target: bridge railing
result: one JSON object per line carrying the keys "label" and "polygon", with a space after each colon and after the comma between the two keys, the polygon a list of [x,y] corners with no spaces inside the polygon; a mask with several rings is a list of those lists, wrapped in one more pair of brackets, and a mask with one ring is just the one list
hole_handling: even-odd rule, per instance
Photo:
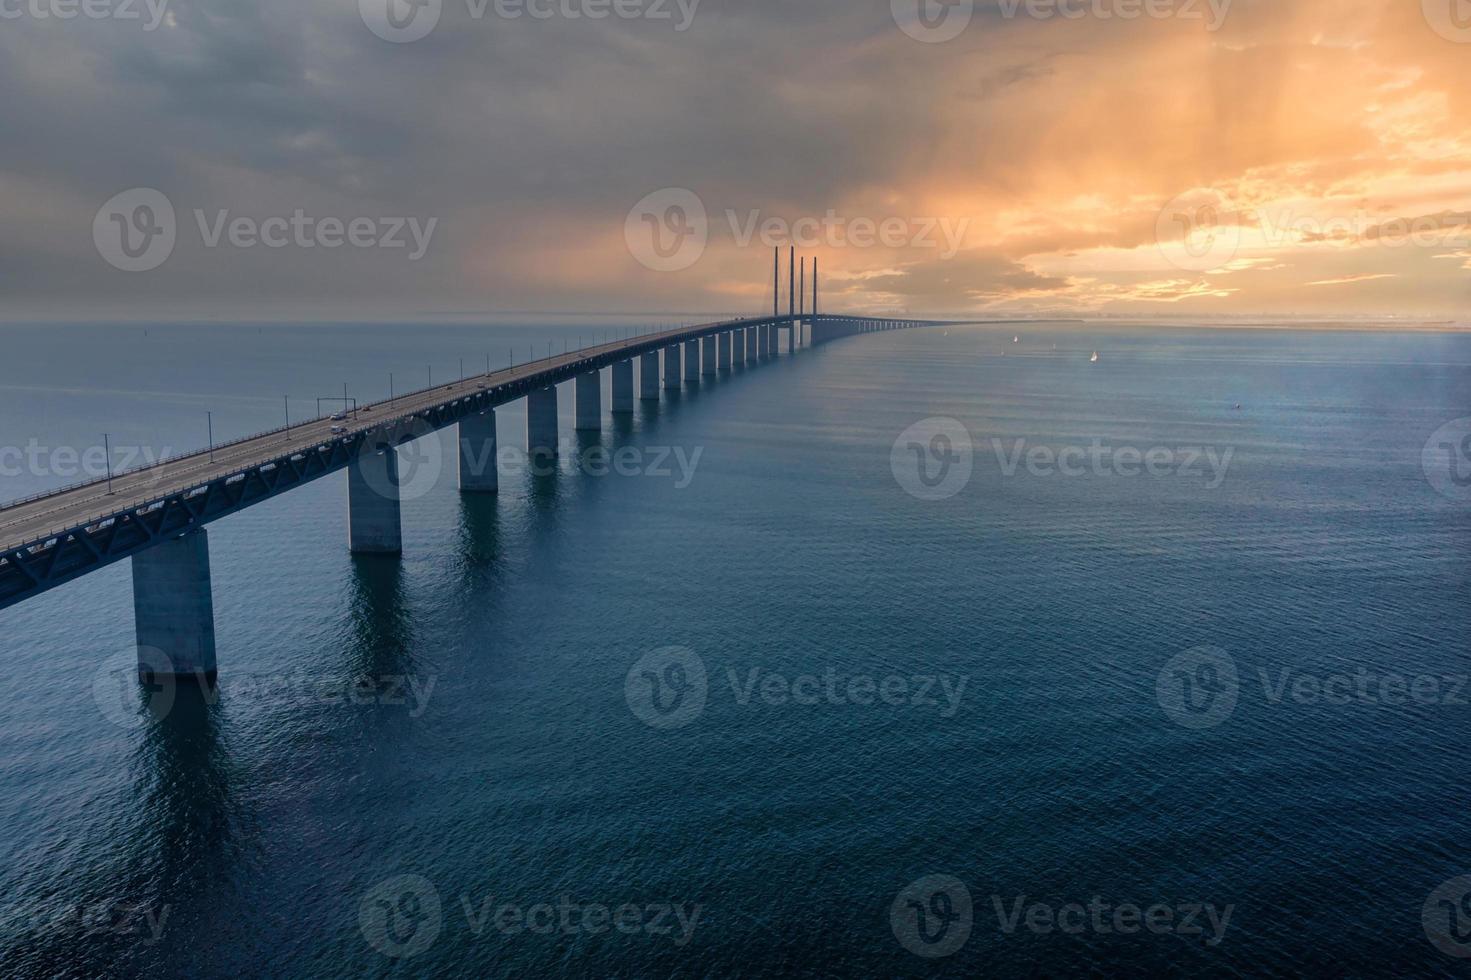
{"label": "bridge railing", "polygon": [[[492,377],[503,372],[520,370],[528,366],[605,348],[611,351],[624,346],[676,339],[694,331],[714,329],[726,324],[747,323],[753,324],[782,318],[761,317],[744,320],[736,319],[680,327],[657,333],[648,334],[572,351],[549,355],[509,366],[487,374],[474,375],[470,377]],[[200,449],[162,457],[135,467],[114,471],[110,478],[117,479],[133,476],[164,466],[202,457],[265,437],[284,434],[301,426],[319,423],[331,416],[317,415],[302,420],[241,436]],[[26,496],[0,501],[0,511],[107,481],[107,477],[90,477],[64,485],[36,492]],[[374,408],[452,386],[441,384],[407,391],[382,400],[362,403]]]}
{"label": "bridge railing", "polygon": [[[781,323],[795,319],[812,320],[875,320],[888,318],[820,314],[758,316],[686,325],[664,331],[637,336],[533,359],[488,373],[469,376],[490,378],[561,358],[585,359],[634,347],[660,348],[722,330]],[[284,435],[300,427],[320,423],[331,416],[318,415],[309,418],[242,436],[196,450],[160,458],[142,465],[112,472],[112,480],[135,476],[164,466],[205,457],[241,444],[276,435]],[[108,477],[86,479],[19,498],[0,502],[0,511],[106,482]],[[411,390],[382,400],[363,403],[367,407],[375,408],[451,387],[470,378],[463,378],[454,382]],[[89,526],[116,515],[126,513],[132,508],[122,508],[82,522],[72,522],[50,533],[54,535],[78,526]],[[351,434],[408,416],[386,419],[375,417],[371,425],[354,428]],[[230,473],[231,477],[246,472],[262,464],[253,464]],[[926,321],[903,318],[907,322],[918,324]]]}

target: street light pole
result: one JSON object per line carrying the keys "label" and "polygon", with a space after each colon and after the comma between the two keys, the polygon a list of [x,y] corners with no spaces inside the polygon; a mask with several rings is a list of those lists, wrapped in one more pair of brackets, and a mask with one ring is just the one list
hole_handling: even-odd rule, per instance
{"label": "street light pole", "polygon": [[209,457],[210,463],[214,461],[212,430],[212,413],[207,410],[208,441],[209,439]]}
{"label": "street light pole", "polygon": [[107,495],[112,495],[113,491],[112,486],[111,456],[110,453],[110,442],[109,435],[104,432],[105,458],[107,477]]}
{"label": "street light pole", "polygon": [[289,396],[283,395],[283,403],[286,427],[286,440],[290,441],[290,434],[291,426],[289,412]]}

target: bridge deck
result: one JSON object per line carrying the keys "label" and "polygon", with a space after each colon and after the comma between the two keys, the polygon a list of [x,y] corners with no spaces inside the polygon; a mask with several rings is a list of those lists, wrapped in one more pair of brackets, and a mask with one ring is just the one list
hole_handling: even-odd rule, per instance
{"label": "bridge deck", "polygon": [[[784,315],[707,323],[606,343],[364,405],[342,422],[321,418],[167,460],[145,468],[113,475],[110,492],[105,478],[61,489],[0,507],[0,609],[203,524],[343,468],[365,447],[401,444],[537,390],[676,343],[741,328],[790,325],[794,317]],[[804,321],[858,327],[875,319],[809,314]],[[331,433],[334,425],[345,426],[345,433]],[[910,326],[933,322],[904,320]]]}

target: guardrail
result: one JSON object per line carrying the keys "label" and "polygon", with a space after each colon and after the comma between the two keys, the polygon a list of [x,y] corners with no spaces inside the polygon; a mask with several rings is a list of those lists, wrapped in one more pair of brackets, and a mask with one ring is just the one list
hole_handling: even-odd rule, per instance
{"label": "guardrail", "polygon": [[[484,374],[474,375],[445,384],[417,389],[379,401],[366,403],[365,409],[386,406],[433,392],[448,390],[475,378],[491,379],[501,374],[521,372],[534,365],[565,359],[564,367],[588,361],[612,353],[627,352],[630,357],[726,330],[768,325],[780,325],[796,319],[815,321],[821,319],[860,321],[890,318],[854,317],[830,314],[808,314],[797,316],[781,314],[695,324],[545,356]],[[246,443],[320,423],[332,417],[320,415],[313,418],[263,431],[112,474],[111,479],[116,480],[202,457]],[[274,456],[207,479],[207,483],[232,479],[298,453],[305,448],[328,445],[334,441],[350,439],[377,428],[408,420],[415,412],[387,417],[375,416],[369,424],[352,426],[344,434],[313,442],[282,455]],[[43,543],[77,528],[95,526],[134,512],[159,498],[151,499],[54,526],[21,547]],[[0,504],[0,514],[11,508],[108,482],[106,477],[89,479]],[[905,318],[904,322],[915,324],[930,322]],[[197,487],[186,487],[175,492],[188,493]],[[444,400],[452,402],[463,395]],[[0,526],[14,525],[18,520]]]}

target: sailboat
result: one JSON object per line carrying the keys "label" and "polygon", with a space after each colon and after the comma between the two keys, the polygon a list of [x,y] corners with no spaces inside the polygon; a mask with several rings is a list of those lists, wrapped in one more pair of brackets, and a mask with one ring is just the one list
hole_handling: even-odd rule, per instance
{"label": "sailboat", "polygon": [[1099,355],[1097,351],[1094,351],[1089,361],[1095,363],[1099,360]]}

